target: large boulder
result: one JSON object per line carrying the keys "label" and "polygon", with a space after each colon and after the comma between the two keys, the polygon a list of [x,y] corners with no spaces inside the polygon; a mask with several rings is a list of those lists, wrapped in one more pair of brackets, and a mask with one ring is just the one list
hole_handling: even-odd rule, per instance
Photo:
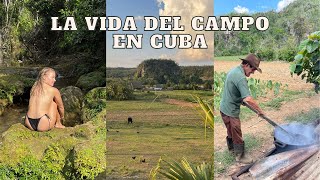
{"label": "large boulder", "polygon": [[74,126],[78,124],[82,124],[83,122],[81,119],[81,112],[83,100],[83,96],[84,96],[80,88],[72,86],[67,86],[69,87],[63,88],[61,90],[61,94],[65,109],[65,116],[63,124],[66,126]]}
{"label": "large boulder", "polygon": [[31,88],[35,80],[21,75],[11,74],[1,74],[0,72],[0,115],[2,115],[4,110],[8,105],[13,104],[15,99],[19,100],[17,101],[21,101],[24,99],[28,98],[30,91]]}
{"label": "large boulder", "polygon": [[81,88],[82,90],[87,91],[88,91],[96,87],[106,86],[106,77],[105,72],[98,71],[94,71],[87,74],[81,75],[76,84],[76,86]]}
{"label": "large boulder", "polygon": [[103,112],[95,117],[92,121],[85,124],[78,125],[74,127],[68,127],[64,129],[53,129],[47,132],[36,132],[28,129],[20,123],[12,125],[7,131],[2,134],[2,142],[0,145],[0,179],[93,179],[106,170],[106,163],[105,159],[106,149],[105,143],[106,139],[105,134],[106,134],[105,113]]}

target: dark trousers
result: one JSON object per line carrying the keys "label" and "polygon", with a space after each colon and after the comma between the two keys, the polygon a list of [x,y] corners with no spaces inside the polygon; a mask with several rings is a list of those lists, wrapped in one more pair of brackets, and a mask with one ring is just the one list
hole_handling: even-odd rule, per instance
{"label": "dark trousers", "polygon": [[232,138],[233,144],[243,144],[244,142],[242,138],[242,134],[241,127],[240,119],[239,118],[231,117],[226,115],[220,111],[221,116],[224,123],[227,129],[227,134],[229,138]]}

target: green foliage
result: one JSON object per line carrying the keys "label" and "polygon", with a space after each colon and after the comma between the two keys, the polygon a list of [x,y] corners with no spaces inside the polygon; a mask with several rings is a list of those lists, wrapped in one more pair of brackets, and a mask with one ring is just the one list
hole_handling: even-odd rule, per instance
{"label": "green foliage", "polygon": [[108,83],[107,81],[106,94],[106,99],[109,100],[129,100],[134,98],[133,94],[133,90],[129,88],[129,86],[123,81],[118,82],[114,81],[109,81]]}
{"label": "green foliage", "polygon": [[258,50],[257,56],[262,59],[265,60],[274,60],[276,55],[275,56],[275,51],[272,49],[268,49],[265,48],[261,49],[259,52]]}
{"label": "green foliage", "polygon": [[175,161],[169,162],[163,160],[169,167],[171,169],[167,170],[160,170],[160,174],[161,174],[167,178],[173,180],[211,180],[213,177],[213,166],[212,164],[208,164],[203,162],[201,165],[197,166],[189,162],[188,162],[186,158],[181,159],[181,164]]}
{"label": "green foliage", "polygon": [[235,158],[233,154],[227,150],[223,150],[225,151],[218,151],[214,152],[214,172],[217,173],[224,173],[229,166],[235,161]]}
{"label": "green foliage", "polygon": [[71,152],[64,168],[65,176],[67,177],[66,179],[78,180],[79,179],[93,179],[100,173],[104,171],[105,167],[105,157],[106,149],[105,144],[101,142],[95,146],[83,147],[81,145],[71,151]]}
{"label": "green foliage", "polygon": [[244,134],[245,149],[248,151],[252,150],[261,146],[262,142],[262,141],[253,135],[249,134]]}
{"label": "green foliage", "polygon": [[[205,123],[205,133],[206,131],[206,127],[207,125],[213,129],[214,129],[214,107],[207,102],[204,102],[199,96],[195,96],[195,94],[193,97],[194,99],[199,105],[203,113],[201,113],[201,110],[199,113],[204,121]],[[205,115],[202,114],[204,113]]]}
{"label": "green foliage", "polygon": [[106,71],[106,77],[109,78],[123,78],[134,77],[135,71],[136,73],[136,68],[107,68]]}
{"label": "green foliage", "polygon": [[317,119],[320,119],[320,109],[318,108],[314,108],[306,112],[301,112],[293,114],[285,118],[286,121],[289,122],[294,122],[309,123]]}
{"label": "green foliage", "polygon": [[138,65],[137,71],[135,75],[136,78],[145,78],[143,79],[151,78],[160,84],[165,84],[169,81],[176,83],[177,83],[180,75],[180,68],[176,63],[176,62],[172,60],[160,59],[150,59],[144,61]]}
{"label": "green foliage", "polygon": [[308,36],[308,39],[301,41],[300,46],[299,44],[298,51],[299,51],[295,57],[290,67],[290,70],[291,74],[296,74],[300,77],[300,74],[302,79],[306,78],[306,82],[313,83],[315,84],[315,91],[318,92],[320,88],[319,86],[320,82],[320,43],[319,45],[320,37],[320,31],[318,31],[313,33]]}
{"label": "green foliage", "polygon": [[[319,30],[320,24],[318,17],[319,17],[319,10],[320,6],[318,0],[298,0],[293,2],[280,12],[271,11],[254,13],[251,15],[255,19],[260,16],[264,16],[268,18],[269,22],[269,28],[265,31],[259,31],[255,28],[250,28],[250,30],[245,32],[241,31],[232,31],[228,32],[222,31],[215,32],[214,37],[214,42],[215,46],[214,48],[215,56],[231,56],[252,53],[258,53],[263,60],[289,60],[293,58],[288,55],[292,53],[292,46],[296,46],[303,38],[307,34]],[[233,13],[222,15],[225,16],[244,16],[243,14]],[[218,18],[218,24],[220,21]]]}
{"label": "green foliage", "polygon": [[[61,40],[60,46],[64,48],[73,47],[71,46],[76,46],[78,51],[80,50],[89,51],[90,53],[94,53],[101,48],[105,50],[105,31],[88,31],[85,19],[85,17],[106,17],[106,2],[103,0],[97,0],[93,1],[89,0],[84,1],[76,0],[72,0],[64,2],[65,8],[60,10],[61,16],[64,18],[71,16],[75,17],[75,21],[77,22],[77,26],[78,30],[76,31],[66,31],[64,34],[64,38],[62,42]],[[100,23],[97,23],[97,27],[99,27]]]}
{"label": "green foliage", "polygon": [[85,95],[83,103],[84,104],[82,118],[85,122],[88,121],[92,120],[92,118],[93,118],[103,110],[106,108],[106,95],[107,95],[105,87],[97,87],[99,88],[95,88],[90,91]]}
{"label": "green foliage", "polygon": [[[252,78],[248,78],[248,86],[251,94],[254,98],[263,97],[272,92],[274,96],[278,96],[280,94],[280,90],[285,88],[286,86],[281,83],[277,82],[274,82],[270,80],[266,81],[261,80]],[[226,73],[222,72],[223,73],[215,72],[214,75],[214,107],[215,109],[219,109],[222,96],[222,93],[224,89],[224,84],[226,77]]]}
{"label": "green foliage", "polygon": [[47,174],[52,174],[52,178],[56,177],[60,175],[61,177],[62,170],[64,166],[65,162],[65,158],[59,146],[57,145],[51,145],[45,150],[43,159],[42,160],[43,163],[46,168],[46,172],[50,172]]}
{"label": "green foliage", "polygon": [[296,53],[296,50],[292,47],[284,47],[280,49],[279,50],[277,54],[278,54],[278,59],[280,60],[287,61],[291,62]]}
{"label": "green foliage", "polygon": [[[14,63],[11,64],[17,64],[16,61],[21,60],[25,61],[32,60],[32,62],[43,63],[47,63],[45,56],[71,52],[80,52],[90,54],[91,56],[96,55],[92,58],[100,62],[105,61],[105,41],[106,35],[104,31],[88,31],[84,17],[106,17],[106,3],[102,0],[90,1],[92,0],[83,0],[85,1],[73,0],[68,1],[62,0],[49,1],[47,0],[24,0],[20,1],[10,1],[0,4],[0,31],[3,41],[1,49],[3,50],[6,64]],[[59,17],[59,23],[63,28],[67,16],[73,16],[75,19],[78,31],[51,31],[51,17]],[[100,27],[100,23],[97,23],[97,27]]]}
{"label": "green foliage", "polygon": [[7,100],[9,104],[12,104],[13,102],[13,96],[17,95],[21,95],[24,93],[24,89],[32,86],[32,85],[34,81],[33,79],[17,75],[1,75],[0,73],[0,99],[2,99]]}

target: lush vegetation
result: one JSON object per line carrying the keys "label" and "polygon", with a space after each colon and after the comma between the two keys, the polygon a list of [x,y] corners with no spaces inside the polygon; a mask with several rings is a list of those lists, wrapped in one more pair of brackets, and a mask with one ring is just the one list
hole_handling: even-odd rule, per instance
{"label": "lush vegetation", "polygon": [[315,91],[318,92],[320,88],[319,86],[320,84],[320,42],[319,44],[320,38],[320,31],[317,31],[308,36],[308,39],[302,41],[299,46],[298,49],[298,53],[294,58],[294,60],[290,67],[290,70],[292,74],[294,73],[301,77],[302,79],[306,78],[306,81],[310,83],[314,83],[315,85]]}
{"label": "lush vegetation", "polygon": [[[100,0],[94,1],[87,0],[83,1],[72,0],[68,1],[60,0],[55,1],[39,0],[24,0],[20,1],[2,1],[0,8],[0,47],[1,51],[0,56],[0,65],[17,65],[19,60],[26,64],[34,63],[47,64],[49,60],[48,57],[59,54],[82,53],[90,54],[92,60],[99,64],[105,63],[105,32],[97,30],[95,31],[88,31],[85,22],[84,17],[89,16],[94,16],[103,17],[106,15],[105,8],[105,1]],[[74,16],[77,24],[78,31],[51,31],[51,17],[59,17],[60,25],[64,26],[64,22],[67,16]]]}
{"label": "lush vegetation", "polygon": [[180,75],[180,68],[176,63],[175,61],[171,60],[164,60],[166,59],[161,60],[153,59],[149,59],[151,60],[146,60],[139,64],[135,76],[138,78],[144,78],[148,79],[148,78],[152,79],[156,83],[164,84],[168,82],[172,82],[174,83],[178,82],[178,78]]}
{"label": "lush vegetation", "polygon": [[[309,34],[319,29],[320,23],[318,18],[320,5],[318,0],[297,0],[293,2],[280,12],[271,11],[262,13],[255,13],[251,15],[255,18],[262,16],[269,18],[269,29],[263,32],[259,31],[255,28],[251,28],[250,31],[236,31],[226,32],[222,31],[214,33],[215,56],[226,56],[243,54],[247,54],[250,52],[256,53],[264,60],[275,60],[275,59],[288,61],[292,60],[297,51],[296,52],[296,47],[305,36],[305,34]],[[247,14],[243,14],[231,13],[226,16],[247,16]]]}
{"label": "lush vegetation", "polygon": [[[264,97],[268,94],[272,93],[274,96],[278,96],[280,92],[280,90],[285,88],[286,86],[281,83],[277,82],[274,82],[270,80],[266,81],[261,80],[252,78],[249,78],[248,81],[249,91],[250,89],[251,94],[254,98],[263,97]],[[224,88],[224,84],[226,77],[226,73],[222,72],[223,73],[215,72],[214,75],[214,101],[214,105],[215,109],[219,109],[222,96],[222,93]]]}
{"label": "lush vegetation", "polygon": [[[116,99],[121,100],[132,99],[130,91],[125,88],[128,87],[132,90],[138,89],[144,91],[144,90],[148,91],[152,90],[153,87],[158,86],[164,89],[185,90],[211,90],[213,82],[213,66],[178,66],[175,62],[171,60],[156,59],[144,60],[137,68],[107,68],[107,87],[108,99]],[[134,84],[139,84],[137,88]],[[114,82],[116,82],[117,86]]]}

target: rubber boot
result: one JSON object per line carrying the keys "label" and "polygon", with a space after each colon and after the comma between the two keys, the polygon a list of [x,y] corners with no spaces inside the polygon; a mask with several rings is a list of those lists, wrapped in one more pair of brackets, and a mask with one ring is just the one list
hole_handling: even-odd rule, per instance
{"label": "rubber boot", "polygon": [[228,148],[228,150],[233,152],[234,150],[234,148],[232,138],[229,138],[227,135],[226,140]]}
{"label": "rubber boot", "polygon": [[244,148],[244,144],[234,144],[234,152],[236,157],[236,161],[240,163],[247,164],[251,164],[253,162],[252,158],[245,154]]}

